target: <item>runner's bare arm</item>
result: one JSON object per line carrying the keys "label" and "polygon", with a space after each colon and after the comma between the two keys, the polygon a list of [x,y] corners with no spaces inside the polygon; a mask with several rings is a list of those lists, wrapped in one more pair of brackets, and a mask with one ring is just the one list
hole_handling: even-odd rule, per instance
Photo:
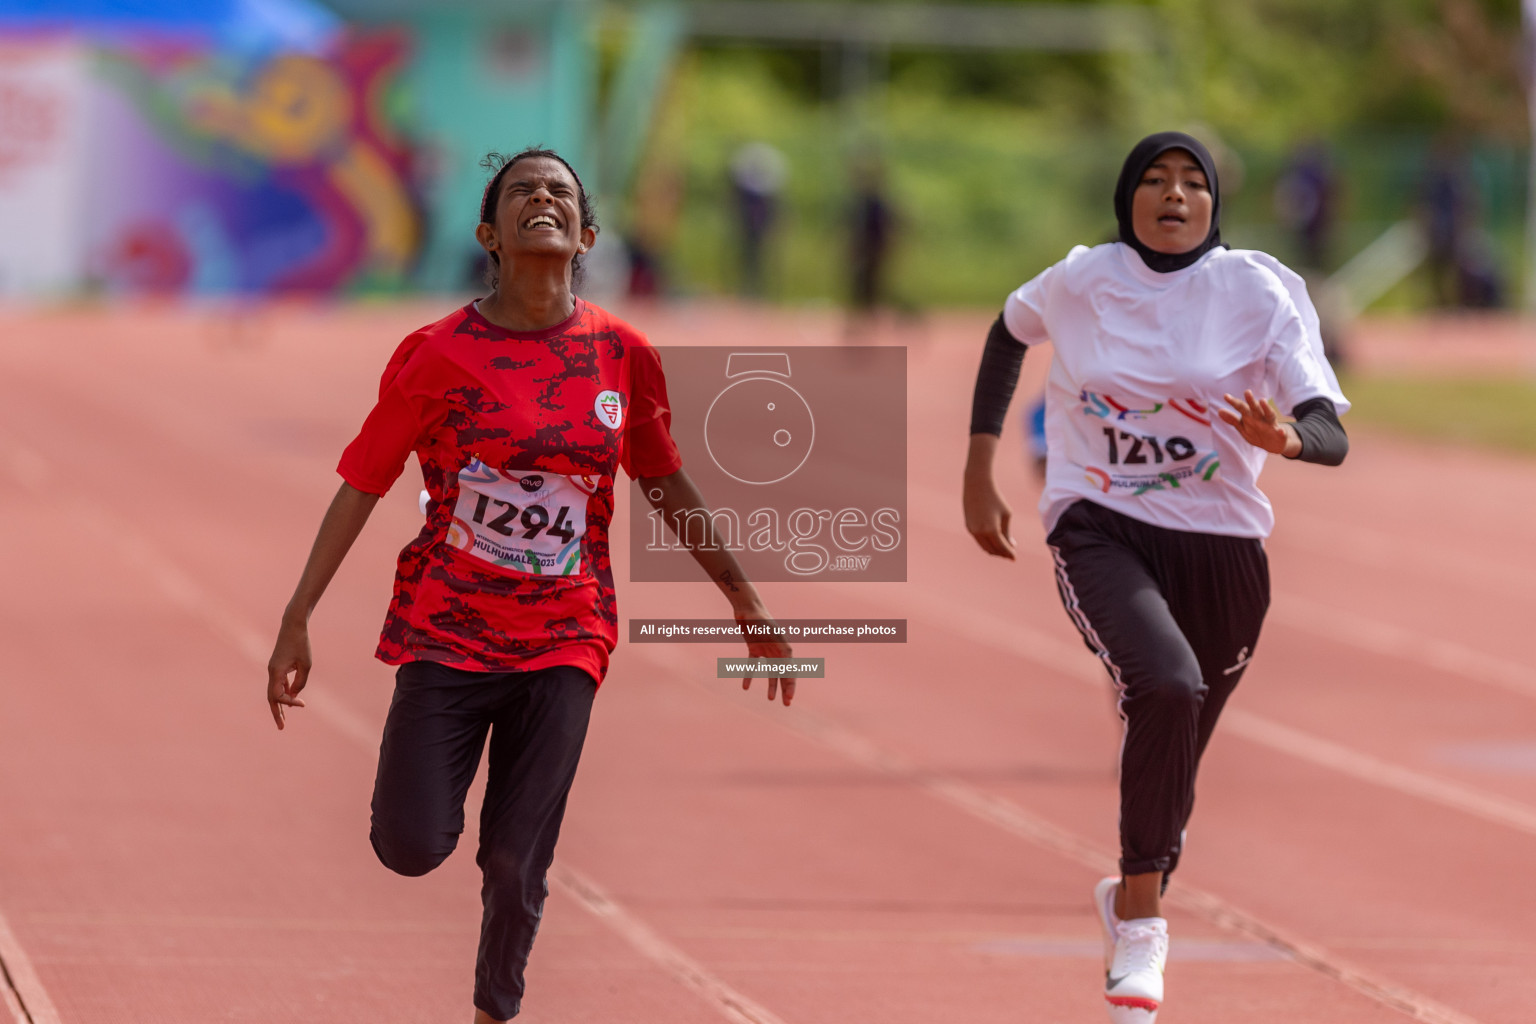
{"label": "runner's bare arm", "polygon": [[[736,621],[743,624],[756,623],[767,624],[774,628],[768,636],[747,639],[749,654],[755,658],[790,658],[792,649],[765,606],[755,587],[746,577],[734,555],[717,537],[713,520],[706,514],[701,518],[705,533],[698,543],[689,545],[691,554],[730,602]],[[653,506],[662,512],[665,521],[671,524],[694,510],[709,511],[704,498],[684,469],[667,476],[640,479],[641,488]],[[781,691],[783,705],[789,706],[794,695],[796,680],[792,677],[777,678],[769,677],[767,697],[771,702]],[[750,687],[752,677],[743,679],[743,690]],[[678,540],[686,544],[688,539],[680,536]]]}
{"label": "runner's bare arm", "polygon": [[1222,397],[1232,406],[1231,410],[1218,408],[1217,412],[1223,421],[1236,428],[1240,435],[1251,444],[1273,454],[1294,458],[1302,451],[1302,441],[1295,428],[1289,422],[1281,422],[1275,406],[1266,399],[1257,399],[1252,390],[1246,390],[1241,400],[1228,394]]}
{"label": "runner's bare arm", "polygon": [[281,730],[285,723],[285,707],[305,707],[298,695],[305,685],[312,662],[307,627],[308,618],[368,519],[380,497],[359,490],[343,482],[325,514],[297,587],[284,613],[268,668],[267,697],[276,726]]}
{"label": "runner's bare arm", "polygon": [[972,433],[964,476],[962,496],[965,526],[981,548],[989,554],[1015,560],[1015,546],[1011,534],[1011,508],[998,490],[993,473],[993,464],[999,437],[989,433]]}

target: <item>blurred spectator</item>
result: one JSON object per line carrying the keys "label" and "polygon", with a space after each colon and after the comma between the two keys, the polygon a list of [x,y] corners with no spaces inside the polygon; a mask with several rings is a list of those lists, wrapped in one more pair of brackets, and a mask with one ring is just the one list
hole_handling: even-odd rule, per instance
{"label": "blurred spectator", "polygon": [[1321,337],[1325,357],[1336,371],[1346,370],[1350,363],[1348,340],[1353,319],[1347,294],[1327,275],[1315,268],[1297,268],[1304,280],[1308,294],[1318,314]]}
{"label": "blurred spectator", "polygon": [[679,167],[666,163],[657,163],[646,168],[636,189],[631,222],[625,241],[628,258],[628,294],[633,297],[654,298],[665,294],[668,288],[667,258],[679,219],[683,194],[683,177]]}
{"label": "blurred spectator", "polygon": [[744,294],[760,298],[764,293],[764,270],[766,249],[777,215],[780,195],[787,173],[786,160],[779,150],[764,141],[746,143],[737,150],[730,163],[730,176],[740,227],[741,290]]}
{"label": "blurred spectator", "polygon": [[1488,239],[1478,226],[1479,197],[1470,171],[1466,151],[1459,141],[1448,137],[1437,142],[1429,157],[1421,190],[1419,211],[1427,245],[1426,261],[1436,302],[1441,307],[1493,308],[1503,304],[1502,278]]}
{"label": "blurred spectator", "polygon": [[660,296],[664,289],[664,278],[663,263],[659,252],[640,235],[631,235],[626,241],[629,272],[626,292],[630,297],[651,299]]}
{"label": "blurred spectator", "polygon": [[1331,246],[1336,214],[1337,187],[1333,161],[1325,143],[1316,140],[1304,144],[1296,150],[1276,186],[1275,207],[1280,222],[1294,236],[1301,267],[1324,271],[1330,267]]}
{"label": "blurred spectator", "polygon": [[1431,152],[1421,186],[1420,209],[1428,249],[1426,257],[1436,304],[1445,308],[1459,304],[1459,291],[1456,281],[1460,243],[1469,211],[1471,186],[1466,174],[1460,147],[1452,140],[1440,140]]}
{"label": "blurred spectator", "polygon": [[1468,308],[1494,309],[1503,307],[1505,297],[1502,277],[1495,254],[1493,239],[1479,227],[1465,231],[1459,251],[1457,265],[1457,285],[1461,305]]}
{"label": "blurred spectator", "polygon": [[884,167],[878,155],[866,153],[855,159],[850,225],[851,305],[856,314],[868,314],[888,302],[886,273],[898,218],[886,193]]}

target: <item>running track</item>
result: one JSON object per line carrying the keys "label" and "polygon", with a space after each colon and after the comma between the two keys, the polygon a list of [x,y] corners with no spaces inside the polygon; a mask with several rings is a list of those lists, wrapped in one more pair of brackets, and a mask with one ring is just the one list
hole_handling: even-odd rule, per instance
{"label": "running track", "polygon": [[[263,668],[276,621],[335,483],[334,460],[370,404],[378,370],[399,336],[440,309],[290,307],[232,309],[150,308],[4,315],[0,344],[0,632],[0,1022],[46,1024],[465,1021],[478,911],[472,839],[433,876],[401,880],[377,865],[366,839],[368,796],[391,671],[370,659],[398,547],[417,530],[413,473],[382,504],[316,616],[310,704],[278,735],[262,702]],[[1117,731],[1106,683],[1057,604],[1016,436],[1001,454],[1023,554],[1015,566],[983,558],[959,528],[958,486],[970,381],[986,317],[956,317],[886,334],[910,347],[911,583],[766,588],[778,615],[906,616],[911,644],[825,647],[829,679],[804,683],[791,711],[712,679],[716,647],[621,647],[601,694],[562,842],[523,1019],[536,1024],[901,1024],[1101,1021],[1097,935],[1086,893],[1113,860]],[[1527,526],[1536,497],[1536,463],[1415,446],[1360,431],[1343,471],[1273,463],[1265,479],[1282,522],[1271,544],[1276,600],[1263,645],[1209,753],[1186,863],[1174,888],[1167,1024],[1528,1021],[1535,996],[1532,863],[1536,858],[1536,668],[1528,657],[1536,561]],[[839,325],[823,315],[702,308],[633,313],[659,343],[832,343]],[[701,585],[621,585],[621,615],[719,615],[718,597]]]}

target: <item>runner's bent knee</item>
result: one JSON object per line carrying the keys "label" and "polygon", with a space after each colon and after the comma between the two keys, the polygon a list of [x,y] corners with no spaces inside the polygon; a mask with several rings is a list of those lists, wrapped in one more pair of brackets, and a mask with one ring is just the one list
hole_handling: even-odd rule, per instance
{"label": "runner's bent knee", "polygon": [[376,818],[370,830],[370,841],[381,863],[395,873],[410,877],[424,875],[439,866],[456,849],[458,834],[440,832],[434,834],[417,829],[383,826]]}
{"label": "runner's bent knee", "polygon": [[1166,709],[1198,709],[1204,698],[1206,689],[1201,668],[1193,652],[1187,649],[1181,651],[1175,650],[1162,652],[1147,665],[1144,675],[1127,694],[1127,698],[1156,704]]}

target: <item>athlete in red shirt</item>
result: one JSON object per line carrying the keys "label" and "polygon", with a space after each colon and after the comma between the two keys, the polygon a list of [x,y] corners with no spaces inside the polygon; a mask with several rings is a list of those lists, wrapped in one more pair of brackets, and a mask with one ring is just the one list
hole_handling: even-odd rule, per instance
{"label": "athlete in red shirt", "polygon": [[[426,523],[402,553],[377,657],[400,668],[381,746],[370,837],[381,862],[403,875],[424,875],[452,853],[464,824],[463,801],[489,736],[489,773],[476,860],[484,872],[484,912],[474,995],[476,1024],[508,1020],[520,1010],[525,966],[547,894],[546,877],[585,735],[591,703],[618,637],[608,533],[618,468],[636,479],[669,522],[705,503],[684,470],[669,431],[670,413],[660,359],[639,331],[573,294],[574,273],[597,233],[583,185],[568,164],[553,151],[530,148],[505,161],[494,157],[476,236],[489,255],[495,277],[493,293],[408,336],[384,371],[378,402],[337,467],[344,481],[330,505],[281,626],[268,669],[267,699],[279,730],[288,707],[297,707],[312,664],[306,622],[372,510],[416,451],[428,495]],[[703,535],[693,555],[728,598],[739,623],[773,621],[728,548]],[[754,657],[788,657],[791,649],[782,639],[753,639],[747,646]],[[768,698],[792,702],[794,678],[768,678]]]}

